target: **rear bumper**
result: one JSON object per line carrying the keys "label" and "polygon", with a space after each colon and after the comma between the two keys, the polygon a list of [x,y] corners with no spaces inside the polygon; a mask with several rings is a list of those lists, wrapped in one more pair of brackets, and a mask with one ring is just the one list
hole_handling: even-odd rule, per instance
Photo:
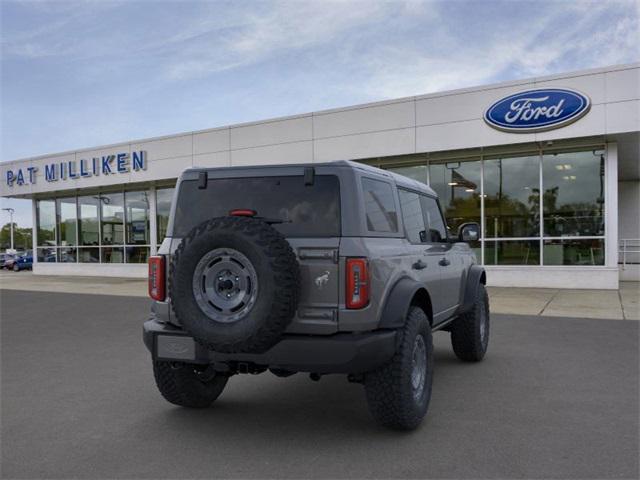
{"label": "rear bumper", "polygon": [[396,330],[382,330],[360,334],[340,333],[328,336],[294,335],[284,335],[281,341],[264,353],[258,354],[240,353],[228,354],[211,351],[198,344],[185,331],[170,324],[161,323],[156,320],[148,320],[143,326],[143,340],[155,360],[173,361],[206,364],[246,364],[299,372],[332,373],[362,373],[376,369],[391,360],[396,348]]}

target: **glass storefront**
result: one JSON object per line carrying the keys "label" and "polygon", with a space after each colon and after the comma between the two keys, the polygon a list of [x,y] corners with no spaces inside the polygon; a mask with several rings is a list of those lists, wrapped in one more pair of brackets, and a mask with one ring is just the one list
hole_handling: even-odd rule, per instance
{"label": "glass storefront", "polygon": [[430,185],[438,195],[452,235],[456,235],[460,225],[466,222],[476,222],[482,225],[483,234],[480,240],[471,244],[481,262],[488,265],[604,265],[605,232],[604,228],[605,160],[602,148],[594,150],[556,151],[546,150],[517,155],[489,155],[457,161],[428,161],[426,165],[394,167],[388,169]]}
{"label": "glass storefront", "polygon": [[169,218],[172,199],[175,188],[158,188],[156,191],[156,206],[157,228],[157,234],[158,244],[161,244],[165,237],[168,225]]}
{"label": "glass storefront", "polygon": [[[151,252],[151,218],[150,197],[154,191],[144,190],[132,190],[62,198],[37,200],[37,254],[39,262],[79,263],[135,263],[142,264],[146,263]],[[168,199],[158,212],[158,220],[163,219],[163,236],[166,231],[166,220],[170,206],[173,188],[157,190],[162,198],[169,191]]]}
{"label": "glass storefront", "polygon": [[[512,155],[484,155],[457,160],[453,157],[442,160],[412,158],[417,164],[385,168],[428,184],[438,193],[441,208],[448,222],[449,235],[456,235],[459,226],[466,222],[476,222],[482,225],[481,239],[471,244],[479,260],[487,265],[562,265],[605,265],[605,161],[603,148],[585,150],[541,150]],[[37,200],[37,257],[40,262],[122,263],[146,263],[151,251],[161,244],[166,234],[174,187],[159,187],[154,190],[125,190],[73,197]],[[155,220],[151,218],[151,201],[155,201]],[[155,228],[156,245],[152,245],[152,228]]]}

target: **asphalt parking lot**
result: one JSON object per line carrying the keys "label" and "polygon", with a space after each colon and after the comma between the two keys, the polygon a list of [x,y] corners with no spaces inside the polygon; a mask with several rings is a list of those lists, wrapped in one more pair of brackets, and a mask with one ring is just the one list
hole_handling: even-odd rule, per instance
{"label": "asphalt parking lot", "polygon": [[316,384],[301,374],[283,380],[269,374],[233,377],[223,395],[211,409],[195,411],[176,408],[162,400],[153,383],[149,356],[141,342],[141,328],[149,303],[144,298],[0,290],[2,478],[293,478],[638,478],[639,420],[639,322],[494,315],[488,356],[482,364],[468,365],[455,360],[446,333],[436,333],[436,372],[430,413],[420,429],[409,434],[387,431],[376,426],[367,413],[363,389],[339,377],[326,377]]}

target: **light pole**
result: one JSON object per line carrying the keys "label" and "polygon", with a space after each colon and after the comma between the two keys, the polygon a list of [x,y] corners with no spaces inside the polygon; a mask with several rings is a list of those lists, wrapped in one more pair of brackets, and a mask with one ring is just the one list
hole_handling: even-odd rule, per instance
{"label": "light pole", "polygon": [[13,208],[2,208],[2,210],[8,211],[10,215],[10,248],[13,252],[14,248],[14,234],[13,219],[13,215],[15,211]]}

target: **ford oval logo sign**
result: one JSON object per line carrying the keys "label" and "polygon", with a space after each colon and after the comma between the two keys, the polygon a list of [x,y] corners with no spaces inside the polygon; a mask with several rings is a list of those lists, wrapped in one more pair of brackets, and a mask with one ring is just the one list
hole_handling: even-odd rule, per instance
{"label": "ford oval logo sign", "polygon": [[521,92],[504,98],[491,105],[484,114],[485,121],[492,127],[503,131],[529,133],[562,127],[580,118],[587,113],[590,107],[590,99],[585,95],[574,90],[564,89],[535,89]]}

